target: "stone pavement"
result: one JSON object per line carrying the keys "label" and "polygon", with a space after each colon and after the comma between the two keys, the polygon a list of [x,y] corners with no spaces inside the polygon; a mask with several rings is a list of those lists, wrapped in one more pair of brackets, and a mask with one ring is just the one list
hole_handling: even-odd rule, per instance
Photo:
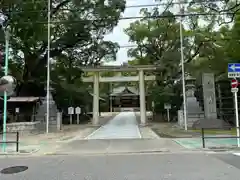
{"label": "stone pavement", "polygon": [[141,135],[143,139],[160,139],[160,138],[151,128],[146,126],[147,127],[141,127],[139,128],[140,130]]}
{"label": "stone pavement", "polygon": [[139,129],[137,120],[134,112],[122,112],[120,113],[109,121],[106,125],[104,125],[97,130],[93,133],[88,136],[87,139],[131,139],[141,138],[140,130]]}
{"label": "stone pavement", "polygon": [[156,151],[161,152],[181,150],[185,149],[170,139],[164,139],[160,138],[148,127],[138,127],[138,124],[136,120],[136,116],[134,112],[122,112],[116,116],[105,125],[101,127],[91,134],[84,140],[78,137],[73,138],[61,144],[57,150],[52,153],[59,154],[78,154],[101,153],[105,153],[109,154],[114,153],[125,153],[154,152]]}

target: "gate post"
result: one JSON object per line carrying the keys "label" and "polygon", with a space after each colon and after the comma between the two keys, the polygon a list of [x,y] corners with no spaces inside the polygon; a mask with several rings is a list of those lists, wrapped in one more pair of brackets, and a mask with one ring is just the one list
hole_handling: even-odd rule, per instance
{"label": "gate post", "polygon": [[146,123],[146,108],[145,93],[144,78],[144,72],[145,71],[141,70],[139,72],[139,81],[140,97],[140,118],[141,124],[145,125]]}

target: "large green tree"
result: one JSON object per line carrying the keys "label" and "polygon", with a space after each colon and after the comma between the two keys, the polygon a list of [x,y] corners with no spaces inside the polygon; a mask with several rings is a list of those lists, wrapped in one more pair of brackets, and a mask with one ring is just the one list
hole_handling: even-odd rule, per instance
{"label": "large green tree", "polygon": [[[158,68],[156,72],[149,72],[157,76],[157,80],[155,85],[151,83],[148,84],[148,89],[152,89],[152,97],[155,101],[156,108],[161,111],[163,110],[164,103],[168,102],[172,102],[172,105],[178,109],[181,104],[181,99],[179,85],[173,82],[181,76],[180,57],[180,41],[179,22],[172,12],[167,9],[162,13],[157,7],[151,11],[143,8],[141,11],[143,18],[131,24],[129,28],[126,29],[126,32],[129,36],[130,41],[136,43],[137,47],[129,50],[129,56],[135,58],[135,61],[138,61],[138,64],[149,64],[156,65]],[[201,51],[204,51],[208,48],[209,44],[205,39],[206,38],[203,34],[208,32],[208,28],[195,29],[198,22],[198,18],[189,17],[188,20],[190,21],[188,30],[183,27],[183,42],[185,62],[186,64],[197,57]]]}
{"label": "large green tree", "polygon": [[[109,0],[107,5],[103,0],[87,1],[69,0],[51,0],[51,46],[50,53],[52,62],[61,61],[62,56],[65,56],[65,60],[70,59],[69,64],[74,63],[74,66],[90,65],[95,65],[106,59],[110,59],[114,60],[118,47],[117,45],[111,42],[103,40],[104,35],[110,32],[117,24],[121,14],[125,7],[125,1],[121,0],[117,1],[113,0]],[[47,42],[48,38],[47,33],[47,1],[43,0],[38,0],[34,1],[30,0],[24,0],[22,1],[14,0],[8,1],[0,1],[0,10],[7,18],[7,23],[11,36],[10,41],[12,62],[16,65],[18,71],[18,78],[21,82],[20,94],[22,93],[22,89],[29,89],[23,87],[28,85],[30,81],[37,85],[45,81],[47,57]],[[60,65],[54,64],[55,68],[59,68]]]}

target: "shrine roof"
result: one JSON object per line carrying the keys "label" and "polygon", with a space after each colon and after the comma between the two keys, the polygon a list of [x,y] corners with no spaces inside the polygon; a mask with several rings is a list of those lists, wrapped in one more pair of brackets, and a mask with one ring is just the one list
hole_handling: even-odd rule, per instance
{"label": "shrine roof", "polygon": [[11,102],[34,102],[40,100],[40,98],[38,97],[9,97],[11,98],[6,101]]}
{"label": "shrine roof", "polygon": [[124,93],[124,91],[128,91],[127,94],[139,95],[139,93],[136,87],[130,86],[119,86],[121,87],[114,88],[111,93],[110,96],[114,96],[119,95],[122,93]]}

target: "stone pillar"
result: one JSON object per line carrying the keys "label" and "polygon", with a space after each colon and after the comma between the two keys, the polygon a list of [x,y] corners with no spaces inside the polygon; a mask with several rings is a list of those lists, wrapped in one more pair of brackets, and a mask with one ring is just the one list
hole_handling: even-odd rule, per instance
{"label": "stone pillar", "polygon": [[203,91],[204,103],[204,108],[205,118],[208,119],[217,119],[216,101],[215,91],[215,87],[214,74],[212,73],[203,73],[202,78]]}
{"label": "stone pillar", "polygon": [[95,72],[94,75],[94,82],[92,83],[94,83],[93,87],[94,85],[93,90],[94,90],[93,95],[93,123],[92,121],[93,125],[97,125],[99,122],[99,72]]}
{"label": "stone pillar", "polygon": [[57,115],[57,130],[61,130],[62,124],[62,112],[58,112]]}
{"label": "stone pillar", "polygon": [[140,70],[139,73],[139,82],[140,98],[140,118],[141,124],[144,124],[142,125],[146,124],[146,108],[145,93],[144,78],[144,74],[143,70]]}
{"label": "stone pillar", "polygon": [[178,110],[178,123],[180,127],[184,127],[184,123],[183,110]]}
{"label": "stone pillar", "polygon": [[110,112],[112,113],[113,112],[112,103],[113,99],[111,95],[110,97],[110,104],[109,102],[110,106]]}

